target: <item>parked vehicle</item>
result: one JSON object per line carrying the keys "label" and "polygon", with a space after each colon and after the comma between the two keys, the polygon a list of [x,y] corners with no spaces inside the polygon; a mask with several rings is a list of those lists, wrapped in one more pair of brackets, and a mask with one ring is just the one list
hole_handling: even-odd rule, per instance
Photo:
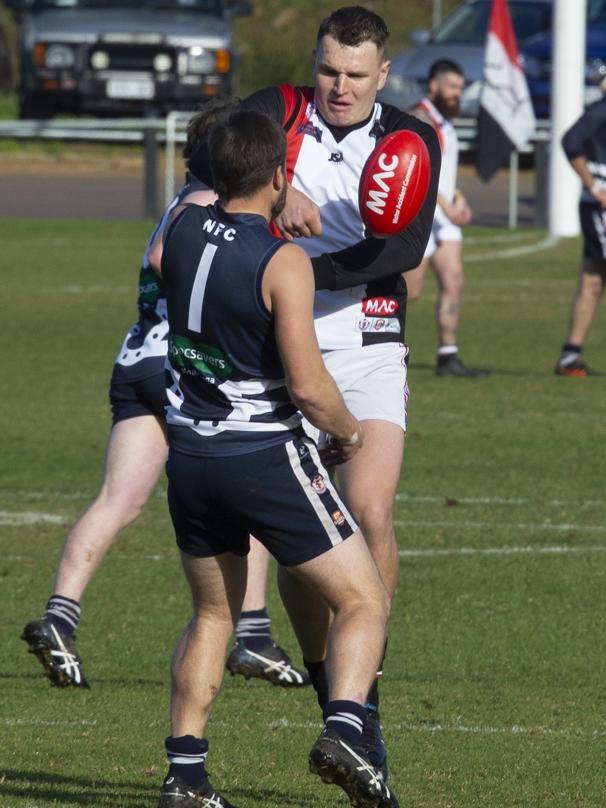
{"label": "parked vehicle", "polygon": [[[537,117],[549,118],[550,112],[552,53],[552,33],[548,32],[537,35],[526,41],[521,49],[527,81]],[[606,75],[606,0],[587,0],[586,60],[585,65],[585,103],[588,104],[602,97],[600,84]]]}
{"label": "parked vehicle", "polygon": [[[461,116],[477,116],[484,61],[491,0],[468,0],[459,6],[433,31],[416,31],[411,34],[412,47],[394,57],[385,89],[380,95],[383,100],[405,109],[415,104],[427,91],[426,79],[429,67],[437,58],[450,58],[459,63],[464,71],[466,82],[461,105]],[[538,118],[547,118],[550,112],[553,0],[509,0],[508,4],[527,78],[531,97]],[[599,85],[606,72],[606,0],[587,0],[587,35],[585,81],[585,100],[588,104],[601,96]]]}
{"label": "parked vehicle", "polygon": [[21,118],[48,118],[59,112],[110,114],[129,114],[164,113],[172,109],[193,109],[205,98],[231,90],[235,57],[232,43],[230,17],[251,13],[250,3],[244,0],[225,3],[221,0],[4,0],[20,16],[19,50],[21,65],[19,83],[19,105]]}

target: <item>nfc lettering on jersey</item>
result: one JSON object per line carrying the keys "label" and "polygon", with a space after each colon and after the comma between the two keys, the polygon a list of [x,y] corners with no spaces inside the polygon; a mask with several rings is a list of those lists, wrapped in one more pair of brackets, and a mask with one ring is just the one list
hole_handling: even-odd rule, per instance
{"label": "nfc lettering on jersey", "polygon": [[378,316],[393,315],[397,313],[399,309],[399,305],[398,301],[392,298],[378,297],[373,297],[371,298],[364,298],[362,301],[362,310],[365,315]]}
{"label": "nfc lettering on jersey", "polygon": [[383,170],[372,175],[372,180],[378,185],[380,190],[374,189],[370,189],[369,194],[370,200],[366,200],[366,206],[378,215],[382,215],[384,211],[386,198],[391,188],[385,180],[394,178],[396,168],[399,162],[398,156],[394,154],[388,159],[387,153],[382,153],[378,159],[378,167]]}
{"label": "nfc lettering on jersey", "polygon": [[229,241],[233,241],[236,236],[236,228],[226,228],[226,224],[210,218],[205,220],[202,227],[203,231],[215,236],[223,236],[224,240]]}

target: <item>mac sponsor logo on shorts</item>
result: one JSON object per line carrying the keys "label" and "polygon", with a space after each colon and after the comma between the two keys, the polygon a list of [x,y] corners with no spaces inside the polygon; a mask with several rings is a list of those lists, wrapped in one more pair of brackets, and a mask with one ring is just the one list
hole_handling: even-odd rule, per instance
{"label": "mac sponsor logo on shorts", "polygon": [[316,493],[320,495],[326,492],[327,489],[324,481],[324,477],[320,474],[316,474],[311,480],[311,486]]}

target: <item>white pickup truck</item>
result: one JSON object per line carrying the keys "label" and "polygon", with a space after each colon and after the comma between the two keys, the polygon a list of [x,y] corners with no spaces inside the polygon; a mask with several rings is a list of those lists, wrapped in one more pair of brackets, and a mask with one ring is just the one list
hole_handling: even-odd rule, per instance
{"label": "white pickup truck", "polygon": [[162,114],[174,109],[194,109],[206,98],[231,91],[235,57],[231,32],[231,17],[251,13],[250,3],[245,0],[226,2],[222,0],[4,0],[18,16],[20,61],[19,106],[21,118],[49,118],[59,112],[125,115]]}

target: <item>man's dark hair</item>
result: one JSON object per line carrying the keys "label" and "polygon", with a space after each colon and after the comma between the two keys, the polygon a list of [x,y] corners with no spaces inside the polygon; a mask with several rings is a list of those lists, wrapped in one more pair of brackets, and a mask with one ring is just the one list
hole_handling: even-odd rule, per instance
{"label": "man's dark hair", "polygon": [[209,136],[209,148],[213,187],[221,201],[226,202],[233,198],[250,196],[270,182],[277,167],[285,164],[286,152],[286,138],[283,130],[278,123],[263,113],[252,111],[241,111],[231,115],[227,121],[218,123],[212,127]]}
{"label": "man's dark hair", "polygon": [[389,32],[385,21],[377,14],[361,6],[348,6],[337,9],[321,22],[318,30],[317,43],[325,36],[329,35],[342,45],[355,47],[367,41],[373,41],[380,53],[384,52],[389,36]]}
{"label": "man's dark hair", "polygon": [[188,123],[187,128],[186,143],[183,149],[183,156],[187,162],[188,170],[208,186],[212,186],[212,179],[209,169],[209,159],[207,138],[210,128],[219,121],[226,120],[236,109],[240,99],[224,96],[218,96],[207,101],[194,115]]}
{"label": "man's dark hair", "polygon": [[464,72],[460,65],[456,62],[452,60],[444,58],[435,61],[430,67],[428,75],[428,79],[429,81],[442,75],[449,73],[454,73],[464,78]]}

